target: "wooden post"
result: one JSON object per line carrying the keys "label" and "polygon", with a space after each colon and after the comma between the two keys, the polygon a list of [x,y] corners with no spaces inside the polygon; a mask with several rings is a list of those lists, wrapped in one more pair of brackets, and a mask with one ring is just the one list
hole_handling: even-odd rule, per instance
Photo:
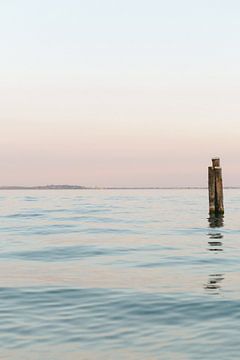
{"label": "wooden post", "polygon": [[209,197],[209,213],[211,214],[215,214],[215,173],[213,168],[211,167],[209,167],[208,170],[208,179]]}
{"label": "wooden post", "polygon": [[209,214],[223,214],[224,212],[223,197],[223,189],[222,174],[222,170],[220,166],[220,159],[218,158],[213,158],[212,161],[212,167],[208,167],[208,177],[209,199]]}
{"label": "wooden post", "polygon": [[222,214],[224,213],[223,196],[223,192],[222,173],[222,169],[219,167],[215,167],[215,182],[216,192],[215,207],[216,211],[218,214]]}

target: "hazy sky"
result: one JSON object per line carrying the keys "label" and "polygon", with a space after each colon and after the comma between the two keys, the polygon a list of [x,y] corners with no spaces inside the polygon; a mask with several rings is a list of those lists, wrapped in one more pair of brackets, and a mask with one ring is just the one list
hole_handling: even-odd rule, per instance
{"label": "hazy sky", "polygon": [[240,185],[240,2],[231,0],[167,0],[123,0],[119,1],[109,0],[2,0],[0,4],[0,137],[1,185],[27,185],[61,183],[89,185],[140,186],[206,185],[207,166],[213,154],[222,157],[225,185]]}

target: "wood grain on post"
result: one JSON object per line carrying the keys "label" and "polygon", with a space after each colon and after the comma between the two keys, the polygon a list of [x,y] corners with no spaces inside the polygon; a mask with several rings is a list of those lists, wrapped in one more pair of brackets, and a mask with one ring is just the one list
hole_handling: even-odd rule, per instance
{"label": "wood grain on post", "polygon": [[209,212],[210,214],[214,214],[215,212],[215,172],[213,168],[212,167],[208,167],[208,180],[209,198]]}
{"label": "wood grain on post", "polygon": [[215,167],[214,171],[215,173],[215,209],[216,213],[221,214],[225,213],[224,212],[223,197],[223,188],[222,173],[222,169],[219,167]]}

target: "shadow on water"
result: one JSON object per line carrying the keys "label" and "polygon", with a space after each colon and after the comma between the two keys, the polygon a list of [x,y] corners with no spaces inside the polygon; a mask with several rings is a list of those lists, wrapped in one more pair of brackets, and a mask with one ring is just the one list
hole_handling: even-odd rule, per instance
{"label": "shadow on water", "polygon": [[[216,254],[220,252],[223,252],[223,242],[222,240],[224,236],[223,235],[220,229],[225,226],[224,225],[224,216],[219,214],[220,215],[210,215],[208,219],[209,226],[210,230],[208,234],[209,239],[208,244],[209,245],[208,250]],[[204,286],[204,287],[209,293],[217,295],[220,293],[221,287],[221,283],[224,279],[224,274],[220,273],[216,273],[214,274],[210,274],[207,282]]]}

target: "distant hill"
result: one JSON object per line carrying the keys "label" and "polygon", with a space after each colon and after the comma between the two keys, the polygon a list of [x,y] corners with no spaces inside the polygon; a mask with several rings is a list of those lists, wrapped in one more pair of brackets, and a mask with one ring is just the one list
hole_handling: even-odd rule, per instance
{"label": "distant hill", "polygon": [[76,185],[45,185],[43,186],[0,186],[0,189],[3,190],[62,190],[83,189],[87,189],[87,187]]}

